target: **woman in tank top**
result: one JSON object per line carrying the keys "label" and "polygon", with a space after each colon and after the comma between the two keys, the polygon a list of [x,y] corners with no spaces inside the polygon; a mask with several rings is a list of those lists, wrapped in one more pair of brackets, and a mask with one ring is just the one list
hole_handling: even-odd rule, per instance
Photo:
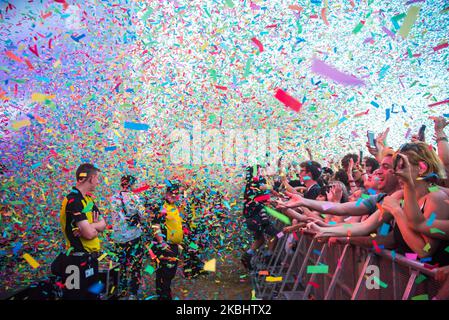
{"label": "woman in tank top", "polygon": [[[441,162],[433,149],[423,142],[405,143],[395,155],[394,166],[395,173],[400,180],[404,190],[403,203],[388,196],[384,200],[382,206],[385,210],[393,214],[395,221],[393,232],[397,253],[417,253],[420,258],[431,258],[429,264],[449,265],[449,252],[445,250],[449,245],[448,234],[443,238],[439,229],[433,226],[436,220],[449,221],[449,195],[433,183],[444,176],[444,172]],[[416,221],[421,221],[419,229],[415,225]],[[422,227],[422,220],[426,224],[427,229]]]}

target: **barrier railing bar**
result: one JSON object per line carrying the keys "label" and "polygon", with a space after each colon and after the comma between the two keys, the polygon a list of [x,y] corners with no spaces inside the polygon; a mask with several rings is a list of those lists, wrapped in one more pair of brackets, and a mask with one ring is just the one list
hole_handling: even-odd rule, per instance
{"label": "barrier railing bar", "polygon": [[290,262],[290,264],[285,277],[282,282],[281,287],[279,293],[282,293],[284,290],[285,286],[287,283],[292,271],[293,267],[295,264],[299,254],[300,253],[302,244],[305,238],[306,237],[301,234],[297,233],[296,232],[297,236],[299,234],[299,241],[298,241],[296,249]]}
{"label": "barrier railing bar", "polygon": [[349,246],[347,243],[344,247],[342,254],[341,254],[339,259],[339,263],[337,263],[337,266],[331,281],[328,289],[324,297],[324,300],[329,300],[332,294],[336,283],[339,277],[345,261],[346,257],[346,253]]}
{"label": "barrier railing bar", "polygon": [[402,300],[408,300],[409,297],[413,287],[418,274],[420,273],[416,270],[413,270],[408,281],[406,288],[402,297]]}
{"label": "barrier railing bar", "polygon": [[[309,279],[309,280],[306,286],[303,297],[301,298],[304,300],[306,300],[310,292],[312,285],[309,283],[314,281],[316,277],[316,273],[313,273]],[[320,254],[315,264],[318,265],[320,263],[323,256],[326,252],[326,250],[328,247],[327,243],[324,243],[322,247],[321,246]]]}
{"label": "barrier railing bar", "polygon": [[352,295],[351,300],[356,300],[360,290],[362,282],[366,272],[366,270],[368,266],[371,261],[373,254],[371,253],[369,253],[365,261],[364,265],[360,274],[358,280],[357,284]]}

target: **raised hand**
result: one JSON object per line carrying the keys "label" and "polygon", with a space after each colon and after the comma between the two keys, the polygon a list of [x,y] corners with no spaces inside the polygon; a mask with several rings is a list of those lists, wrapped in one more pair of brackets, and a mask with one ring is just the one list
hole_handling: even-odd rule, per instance
{"label": "raised hand", "polygon": [[383,200],[382,204],[382,208],[386,211],[391,213],[395,217],[402,212],[402,209],[400,205],[400,201],[391,196],[386,196]]}
{"label": "raised hand", "polygon": [[410,184],[414,184],[411,173],[411,168],[410,163],[407,156],[404,154],[399,153],[398,155],[397,153],[397,157],[401,157],[398,160],[398,164],[396,168],[395,169],[395,175],[401,180],[405,183]]}
{"label": "raised hand", "polygon": [[376,139],[376,144],[378,147],[379,149],[379,145],[381,147],[385,147],[386,145],[386,143],[385,142],[389,132],[390,128],[388,127],[385,131],[380,134]]}
{"label": "raised hand", "polygon": [[449,120],[446,120],[445,117],[438,117],[432,116],[428,118],[434,121],[434,125],[435,133],[437,134],[442,133],[445,127],[449,124]]}

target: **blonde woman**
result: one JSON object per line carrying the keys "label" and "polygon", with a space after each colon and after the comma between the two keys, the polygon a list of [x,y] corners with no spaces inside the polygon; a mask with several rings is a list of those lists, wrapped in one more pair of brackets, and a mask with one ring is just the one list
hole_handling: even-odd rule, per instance
{"label": "blonde woman", "polygon": [[[382,206],[394,216],[396,222],[393,231],[394,240],[399,253],[414,252],[418,254],[420,258],[432,257],[431,264],[449,265],[449,252],[444,250],[449,246],[448,236],[444,241],[439,231],[431,228],[435,220],[441,220],[445,221],[449,219],[449,197],[447,193],[434,185],[438,178],[446,178],[440,159],[430,146],[422,142],[404,144],[398,151],[395,157],[395,173],[399,178],[404,190],[403,205],[397,200],[386,197]],[[428,231],[418,222],[426,219],[426,224],[431,227]]]}

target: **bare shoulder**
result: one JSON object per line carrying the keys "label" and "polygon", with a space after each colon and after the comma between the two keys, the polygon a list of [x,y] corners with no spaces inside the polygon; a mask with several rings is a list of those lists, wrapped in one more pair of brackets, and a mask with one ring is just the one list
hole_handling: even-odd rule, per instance
{"label": "bare shoulder", "polygon": [[445,200],[449,200],[449,191],[447,188],[439,187],[438,186],[439,190],[432,192],[431,192],[425,197],[429,200],[434,201],[440,201],[445,202]]}

